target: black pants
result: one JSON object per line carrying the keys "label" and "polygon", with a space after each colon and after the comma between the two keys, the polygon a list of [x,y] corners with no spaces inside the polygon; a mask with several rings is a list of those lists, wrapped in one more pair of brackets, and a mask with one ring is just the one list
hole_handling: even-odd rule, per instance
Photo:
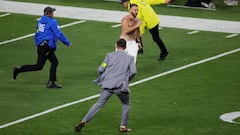
{"label": "black pants", "polygon": [[53,50],[46,44],[45,44],[41,46],[38,46],[37,50],[38,56],[37,63],[33,65],[24,65],[20,68],[19,72],[23,72],[34,71],[42,70],[43,67],[47,59],[51,62],[50,73],[50,75],[49,80],[54,82],[55,80],[56,82],[56,73],[58,64],[58,60],[54,52],[54,50]]}
{"label": "black pants", "polygon": [[185,3],[186,6],[199,7],[205,7],[200,3],[203,2],[210,4],[209,3],[212,1],[210,0],[187,0],[186,5]]}
{"label": "black pants", "polygon": [[159,35],[159,29],[158,31],[159,24],[157,24],[154,28],[150,29],[149,30],[152,36],[152,38],[154,41],[155,42],[156,42],[162,54],[163,53],[167,53],[168,52],[164,44]]}

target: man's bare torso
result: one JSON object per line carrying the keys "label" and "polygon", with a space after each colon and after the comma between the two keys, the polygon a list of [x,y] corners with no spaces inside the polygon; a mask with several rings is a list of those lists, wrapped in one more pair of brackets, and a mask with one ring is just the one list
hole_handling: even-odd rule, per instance
{"label": "man's bare torso", "polygon": [[129,27],[130,29],[132,28],[138,24],[139,22],[140,21],[136,18],[133,18],[128,15],[126,16],[122,19],[122,29],[121,33],[120,38],[122,38],[128,41],[132,40],[136,40],[140,35],[139,28],[136,28],[131,31],[128,31]]}

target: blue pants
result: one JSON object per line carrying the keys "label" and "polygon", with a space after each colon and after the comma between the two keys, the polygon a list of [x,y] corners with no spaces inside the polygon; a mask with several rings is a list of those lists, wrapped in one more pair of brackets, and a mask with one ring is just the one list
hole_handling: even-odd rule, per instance
{"label": "blue pants", "polygon": [[114,94],[116,94],[119,98],[122,104],[122,115],[121,126],[127,126],[128,124],[128,115],[130,108],[130,102],[129,93],[119,91],[121,90],[119,89],[111,90],[103,89],[98,100],[90,109],[88,113],[87,113],[82,121],[87,122],[91,120],[94,116],[106,103],[110,97]]}

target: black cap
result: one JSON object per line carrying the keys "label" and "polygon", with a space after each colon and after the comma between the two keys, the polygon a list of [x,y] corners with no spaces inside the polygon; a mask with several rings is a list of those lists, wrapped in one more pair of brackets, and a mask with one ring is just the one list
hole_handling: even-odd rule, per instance
{"label": "black cap", "polygon": [[123,3],[131,0],[121,0],[121,3]]}
{"label": "black cap", "polygon": [[48,6],[49,7],[44,8],[44,15],[48,15],[48,14],[53,12],[57,10],[56,9]]}

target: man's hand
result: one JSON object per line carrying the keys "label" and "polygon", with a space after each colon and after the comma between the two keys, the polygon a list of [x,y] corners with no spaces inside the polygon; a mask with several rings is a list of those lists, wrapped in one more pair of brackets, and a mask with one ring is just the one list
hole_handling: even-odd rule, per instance
{"label": "man's hand", "polygon": [[72,44],[70,42],[70,46],[69,44],[68,48],[72,48]]}
{"label": "man's hand", "polygon": [[166,2],[167,4],[171,2],[173,0],[166,0]]}
{"label": "man's hand", "polygon": [[138,46],[139,50],[143,48],[142,47],[141,43],[138,43]]}
{"label": "man's hand", "polygon": [[136,26],[139,27],[140,27],[140,26],[142,22],[139,20],[138,19]]}

